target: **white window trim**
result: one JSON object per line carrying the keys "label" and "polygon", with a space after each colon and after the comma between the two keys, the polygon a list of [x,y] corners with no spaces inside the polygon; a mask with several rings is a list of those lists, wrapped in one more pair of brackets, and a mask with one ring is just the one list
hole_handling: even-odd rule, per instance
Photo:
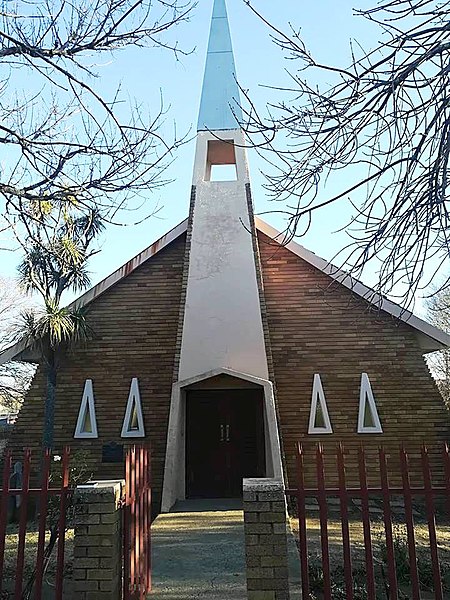
{"label": "white window trim", "polygon": [[[140,394],[138,382],[138,378],[133,378],[131,383],[125,415],[122,428],[121,437],[124,438],[136,438],[145,437],[145,433],[143,417]],[[138,424],[138,430],[130,430],[129,428],[133,407],[135,404]]]}
{"label": "white window trim", "polygon": [[[320,376],[319,374],[314,374],[313,386],[311,402],[310,416],[309,421],[308,434],[332,434],[333,432],[324,393]],[[322,427],[315,426],[316,417],[318,402],[319,400],[325,425]]]}
{"label": "white window trim", "polygon": [[[94,397],[92,380],[88,378],[85,382],[83,394],[76,425],[74,436],[77,439],[98,438],[97,423],[96,418]],[[92,432],[86,432],[82,430],[85,419],[86,413],[89,411],[92,429]]]}
{"label": "white window trim", "polygon": [[[379,434],[383,432],[370,382],[369,378],[367,373],[361,373],[360,397],[359,402],[358,424],[358,428],[357,432],[361,434]],[[372,419],[375,425],[370,427],[364,426],[364,421],[365,411],[367,402],[372,416]]]}

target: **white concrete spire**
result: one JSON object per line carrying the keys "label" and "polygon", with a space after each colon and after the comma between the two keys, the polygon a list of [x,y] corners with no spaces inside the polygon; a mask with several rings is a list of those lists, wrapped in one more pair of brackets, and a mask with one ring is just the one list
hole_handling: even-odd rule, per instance
{"label": "white concrete spire", "polygon": [[[240,380],[244,389],[250,382],[261,387],[264,395],[265,476],[283,479],[283,475],[273,386],[269,379],[257,273],[256,241],[251,202],[249,176],[244,137],[229,103],[235,100],[231,80],[237,91],[234,74],[234,64],[224,0],[215,0],[199,121],[193,179],[193,198],[188,227],[188,274],[179,365],[172,391],[169,419],[162,503],[162,511],[169,511],[177,499],[185,498],[186,432],[185,388],[223,373]],[[220,93],[210,87],[214,81],[218,82]],[[221,88],[224,76],[230,85]],[[234,79],[227,77],[232,70]]]}
{"label": "white concrete spire", "polygon": [[[268,372],[259,296],[254,247],[248,168],[244,136],[229,106],[230,96],[227,92],[223,97],[209,90],[228,76],[228,83],[234,82],[234,93],[238,94],[234,76],[234,63],[224,0],[215,0],[200,112],[193,180],[195,199],[190,221],[192,231],[188,279],[179,371],[179,380],[187,379],[218,368],[228,368],[266,379]],[[210,131],[202,130],[200,123],[215,126]],[[211,106],[206,102],[217,102]]]}
{"label": "white concrete spire", "polygon": [[237,121],[242,121],[242,112],[240,104],[240,97],[227,14],[225,0],[215,0],[212,14],[211,27],[204,76],[198,123],[198,131],[210,130],[234,130],[237,126]]}

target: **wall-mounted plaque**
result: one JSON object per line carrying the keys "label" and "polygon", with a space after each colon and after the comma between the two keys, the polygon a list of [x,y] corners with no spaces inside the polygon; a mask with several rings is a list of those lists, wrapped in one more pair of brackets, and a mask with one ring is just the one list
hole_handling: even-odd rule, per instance
{"label": "wall-mounted plaque", "polygon": [[122,463],[124,460],[124,454],[123,445],[117,443],[112,441],[102,446],[102,463]]}

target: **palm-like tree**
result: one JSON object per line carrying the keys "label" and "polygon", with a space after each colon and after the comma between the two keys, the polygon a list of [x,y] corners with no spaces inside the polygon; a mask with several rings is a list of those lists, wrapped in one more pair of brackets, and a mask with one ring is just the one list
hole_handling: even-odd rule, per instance
{"label": "palm-like tree", "polygon": [[72,344],[89,337],[90,331],[83,308],[60,306],[64,292],[69,290],[78,291],[87,287],[90,281],[87,269],[87,261],[96,251],[90,247],[103,228],[101,216],[97,210],[79,211],[76,199],[71,202],[56,206],[44,199],[27,207],[27,228],[29,235],[27,243],[22,245],[24,256],[18,268],[20,283],[27,292],[38,293],[43,301],[43,309],[38,312],[26,312],[23,316],[23,335],[29,343],[39,350],[41,365],[45,370],[46,380],[45,410],[43,440],[43,448],[52,448],[58,364],[61,354]]}

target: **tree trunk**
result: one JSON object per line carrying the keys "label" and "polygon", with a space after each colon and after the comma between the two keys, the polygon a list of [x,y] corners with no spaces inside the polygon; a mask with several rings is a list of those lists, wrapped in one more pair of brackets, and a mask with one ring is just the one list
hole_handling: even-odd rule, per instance
{"label": "tree trunk", "polygon": [[50,350],[47,359],[47,367],[46,371],[47,379],[47,384],[45,406],[43,440],[43,449],[53,449],[54,422],[55,403],[56,395],[56,381],[57,373],[55,356],[55,352]]}

